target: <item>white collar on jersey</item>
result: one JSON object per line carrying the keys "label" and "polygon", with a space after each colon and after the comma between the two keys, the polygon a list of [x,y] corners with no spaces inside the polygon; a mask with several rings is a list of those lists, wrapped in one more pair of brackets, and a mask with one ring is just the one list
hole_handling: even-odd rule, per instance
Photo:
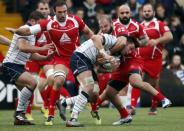
{"label": "white collar on jersey", "polygon": [[65,22],[59,22],[57,19],[56,14],[53,19],[54,20],[58,22],[61,26],[65,26],[66,24],[66,20],[68,19],[68,15],[66,15],[66,19]]}
{"label": "white collar on jersey", "polygon": [[149,25],[150,22],[157,21],[157,18],[154,17],[152,20],[148,21],[143,20],[145,21],[141,22],[145,24],[145,25]]}

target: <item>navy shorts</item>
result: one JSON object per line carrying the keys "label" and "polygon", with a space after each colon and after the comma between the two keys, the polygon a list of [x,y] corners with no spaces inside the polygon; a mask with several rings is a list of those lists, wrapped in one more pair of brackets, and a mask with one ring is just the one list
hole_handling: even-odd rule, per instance
{"label": "navy shorts", "polygon": [[75,52],[71,57],[70,65],[74,75],[76,77],[81,73],[85,71],[89,71],[88,70],[92,71],[92,74],[95,81],[97,81],[97,77],[95,71],[94,72],[94,67],[90,60],[85,56],[81,53],[77,52]]}
{"label": "navy shorts", "polygon": [[13,63],[3,63],[1,69],[0,78],[3,82],[8,83],[10,83],[15,84],[17,80],[25,71],[24,65],[17,64]]}

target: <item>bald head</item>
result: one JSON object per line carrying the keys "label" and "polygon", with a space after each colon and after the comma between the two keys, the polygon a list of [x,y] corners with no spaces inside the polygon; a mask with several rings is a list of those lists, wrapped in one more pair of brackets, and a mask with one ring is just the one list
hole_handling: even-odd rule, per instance
{"label": "bald head", "polygon": [[126,25],[130,22],[130,18],[131,14],[130,7],[127,5],[121,5],[119,8],[118,15],[119,19],[122,24]]}
{"label": "bald head", "polygon": [[123,11],[125,10],[129,12],[131,12],[130,9],[130,7],[126,4],[124,4],[119,7],[119,11],[122,10],[120,11],[124,10]]}

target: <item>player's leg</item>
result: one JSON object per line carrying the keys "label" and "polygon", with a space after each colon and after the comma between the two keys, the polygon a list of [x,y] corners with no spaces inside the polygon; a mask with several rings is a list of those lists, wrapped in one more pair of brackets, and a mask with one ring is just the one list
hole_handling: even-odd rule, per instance
{"label": "player's leg", "polygon": [[45,121],[45,125],[53,125],[53,122],[55,110],[55,106],[56,102],[59,98],[60,93],[59,90],[63,85],[65,81],[66,77],[68,73],[68,69],[65,65],[61,64],[57,64],[56,66],[55,64],[54,71],[54,82],[52,90],[51,88],[50,97],[49,112],[49,116],[46,122]]}
{"label": "player's leg", "polygon": [[78,119],[79,113],[83,110],[86,105],[88,101],[88,99],[91,99],[92,101],[93,95],[93,94],[99,90],[97,86],[96,88],[95,85],[97,85],[97,84],[92,76],[92,71],[88,70],[89,71],[85,71],[77,75],[77,79],[79,82],[82,89],[82,90],[79,94],[77,100],[76,100],[73,108],[72,111],[70,120],[67,122],[67,126],[81,126],[83,125],[78,122],[77,123]]}
{"label": "player's leg", "polygon": [[112,124],[115,125],[120,125],[124,124],[129,123],[132,121],[132,117],[129,115],[127,111],[123,105],[121,100],[119,96],[119,91],[123,89],[122,88],[126,86],[128,84],[126,83],[121,81],[115,80],[111,80],[108,85],[107,90],[107,96],[108,98],[116,108],[118,111],[120,115],[120,119]]}
{"label": "player's leg", "polygon": [[24,115],[28,105],[30,99],[33,94],[34,89],[35,89],[37,84],[35,80],[30,73],[26,72],[25,72],[17,79],[16,84],[17,86],[24,87],[21,91],[21,94],[19,99],[17,108],[15,114],[15,120],[14,124],[16,125],[20,125],[24,124],[22,125],[32,124],[32,123],[25,121],[27,120],[21,119],[24,118]]}
{"label": "player's leg", "polygon": [[143,81],[141,76],[138,72],[140,71],[135,71],[131,73],[130,72],[129,80],[130,84],[135,87],[139,88],[146,91],[155,97],[158,101],[162,101],[162,107],[165,108],[169,106],[170,106],[171,103],[170,100],[169,100],[164,96],[163,95],[163,94],[159,92],[148,83]]}
{"label": "player's leg", "polygon": [[[152,97],[151,105],[150,109],[148,113],[150,115],[157,115],[157,108],[159,101],[154,97]],[[159,87],[159,78],[153,78],[149,76],[147,78],[147,82],[151,84],[158,92],[162,92],[161,91]]]}

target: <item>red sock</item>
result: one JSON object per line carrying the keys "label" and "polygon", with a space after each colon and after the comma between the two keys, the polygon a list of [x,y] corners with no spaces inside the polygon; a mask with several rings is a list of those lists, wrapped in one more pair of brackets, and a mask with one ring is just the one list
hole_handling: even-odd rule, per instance
{"label": "red sock", "polygon": [[31,114],[31,110],[33,102],[34,96],[33,94],[30,99],[30,101],[28,106],[26,110],[26,113]]}
{"label": "red sock", "polygon": [[104,100],[102,100],[99,96],[96,102],[96,106],[100,106]]}
{"label": "red sock", "polygon": [[157,101],[161,101],[165,98],[162,93],[159,92],[158,94],[154,96]]}
{"label": "red sock", "polygon": [[119,109],[118,110],[120,114],[121,118],[125,118],[129,115],[127,111],[124,107],[122,107]]}
{"label": "red sock", "polygon": [[137,101],[140,96],[140,89],[138,88],[134,88],[133,86],[131,94],[131,106],[136,107],[137,105]]}
{"label": "red sock", "polygon": [[[152,97],[152,103],[151,108],[153,108],[153,109],[157,108],[158,104],[159,101],[158,101],[156,97]],[[158,86],[157,91],[160,92],[160,88]]]}
{"label": "red sock", "polygon": [[90,103],[92,111],[95,112],[97,111],[97,102],[92,102],[94,103]]}
{"label": "red sock", "polygon": [[65,97],[71,97],[67,90],[63,87],[61,87],[60,90],[60,94]]}
{"label": "red sock", "polygon": [[60,93],[59,90],[56,90],[52,88],[50,93],[50,97],[49,110],[49,116],[54,116],[55,106],[56,102],[59,98]]}
{"label": "red sock", "polygon": [[43,101],[44,108],[47,109],[49,105],[49,96],[52,88],[53,87],[48,85],[46,89],[45,89],[41,92],[40,93],[42,97]]}

